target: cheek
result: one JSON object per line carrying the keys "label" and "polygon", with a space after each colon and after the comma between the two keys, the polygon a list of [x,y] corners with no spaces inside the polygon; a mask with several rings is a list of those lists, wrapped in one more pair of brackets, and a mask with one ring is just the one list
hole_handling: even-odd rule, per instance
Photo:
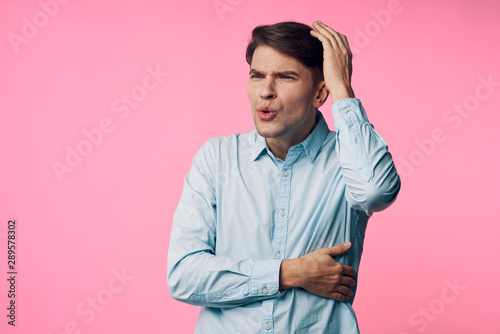
{"label": "cheek", "polygon": [[248,82],[247,89],[247,93],[249,97],[253,96],[255,95],[256,89],[255,85],[250,82]]}
{"label": "cheek", "polygon": [[288,108],[292,110],[289,110],[294,113],[301,113],[303,109],[307,107],[308,103],[308,101],[305,96],[301,95],[298,95],[295,91],[295,94],[293,91],[286,95],[286,97],[282,100],[284,100]]}
{"label": "cheek", "polygon": [[254,103],[258,101],[260,97],[260,95],[257,90],[253,87],[251,87],[247,90],[247,94],[250,102],[254,107]]}
{"label": "cheek", "polygon": [[294,94],[293,96],[293,100],[296,106],[301,108],[301,110],[308,109],[312,106],[314,100],[312,95],[308,92],[303,92],[300,94]]}

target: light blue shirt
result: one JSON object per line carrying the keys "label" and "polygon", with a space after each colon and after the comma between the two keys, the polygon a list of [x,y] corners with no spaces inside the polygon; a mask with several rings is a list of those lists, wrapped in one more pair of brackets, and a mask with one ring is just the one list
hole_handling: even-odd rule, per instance
{"label": "light blue shirt", "polygon": [[269,149],[264,138],[256,130],[246,133],[212,138],[203,145],[194,157],[192,167],[186,176],[183,191],[174,216],[170,239],[167,269],[167,281],[172,297],[183,302],[202,306],[195,333],[359,333],[358,325],[352,306],[354,293],[348,303],[313,295],[300,287],[279,291],[279,273],[282,260],[300,257],[312,251],[349,241],[353,244],[350,251],[334,258],[358,271],[367,221],[374,211],[383,210],[394,201],[400,188],[400,181],[385,142],[369,122],[360,101],[354,98],[346,98],[335,102],[332,109],[337,132],[330,131],[321,112],[317,111],[315,128],[304,141],[290,148],[284,161],[275,157]]}

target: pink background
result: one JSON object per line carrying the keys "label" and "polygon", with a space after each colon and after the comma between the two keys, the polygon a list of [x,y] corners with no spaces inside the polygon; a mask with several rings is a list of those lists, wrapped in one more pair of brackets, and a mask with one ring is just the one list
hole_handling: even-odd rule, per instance
{"label": "pink background", "polygon": [[[166,282],[166,260],[172,217],[194,154],[209,137],[253,130],[253,123],[246,94],[247,70],[244,54],[250,31],[257,25],[292,20],[309,23],[318,18],[348,36],[354,55],[353,88],[365,106],[370,120],[387,141],[404,182],[398,200],[386,211],[374,215],[369,224],[360,272],[358,293],[354,304],[362,333],[500,333],[499,308],[499,226],[498,209],[500,121],[500,4],[494,0],[470,1],[460,0],[294,1],[235,0],[203,1],[85,1],[25,0],[0,3],[0,151],[1,161],[0,186],[0,285],[1,333],[192,333],[200,308],[176,302],[169,295]],[[17,243],[16,328],[7,325],[7,220],[17,219]],[[74,156],[67,166],[68,149],[83,152],[80,162]],[[333,123],[329,104],[322,109],[331,128]],[[53,165],[59,163],[68,167],[58,178]],[[94,145],[87,140],[84,131],[93,134]],[[148,72],[160,71],[155,80]]]}

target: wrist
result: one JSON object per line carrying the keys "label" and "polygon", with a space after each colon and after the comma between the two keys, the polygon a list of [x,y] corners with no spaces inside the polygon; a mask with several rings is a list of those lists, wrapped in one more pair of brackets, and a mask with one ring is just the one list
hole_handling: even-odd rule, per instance
{"label": "wrist", "polygon": [[331,96],[332,102],[332,104],[339,100],[343,98],[355,98],[355,95],[351,86],[349,85],[337,85],[329,91]]}
{"label": "wrist", "polygon": [[301,287],[301,264],[300,266],[301,258],[296,258],[292,259],[283,260],[281,263],[279,282],[279,289],[280,291],[295,287]]}

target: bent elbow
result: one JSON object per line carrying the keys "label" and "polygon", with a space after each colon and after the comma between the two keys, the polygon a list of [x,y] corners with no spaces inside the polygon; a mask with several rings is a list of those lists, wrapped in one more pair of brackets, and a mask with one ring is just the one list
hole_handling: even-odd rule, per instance
{"label": "bent elbow", "polygon": [[376,182],[372,180],[364,185],[362,193],[358,194],[350,194],[351,206],[356,209],[363,212],[370,217],[375,212],[381,211],[389,207],[396,199],[400,189],[401,183],[400,179],[397,173],[395,171],[393,177],[380,182]]}
{"label": "bent elbow", "polygon": [[203,286],[202,282],[192,273],[181,269],[183,268],[178,264],[171,269],[167,271],[167,284],[169,292],[172,298],[180,302],[181,302],[196,306],[206,306],[206,301],[203,293],[201,293]]}
{"label": "bent elbow", "polygon": [[186,281],[183,276],[180,272],[180,268],[177,266],[175,266],[167,271],[167,284],[170,296],[174,299],[181,302],[188,303],[189,300],[193,293],[192,289],[189,289]]}

